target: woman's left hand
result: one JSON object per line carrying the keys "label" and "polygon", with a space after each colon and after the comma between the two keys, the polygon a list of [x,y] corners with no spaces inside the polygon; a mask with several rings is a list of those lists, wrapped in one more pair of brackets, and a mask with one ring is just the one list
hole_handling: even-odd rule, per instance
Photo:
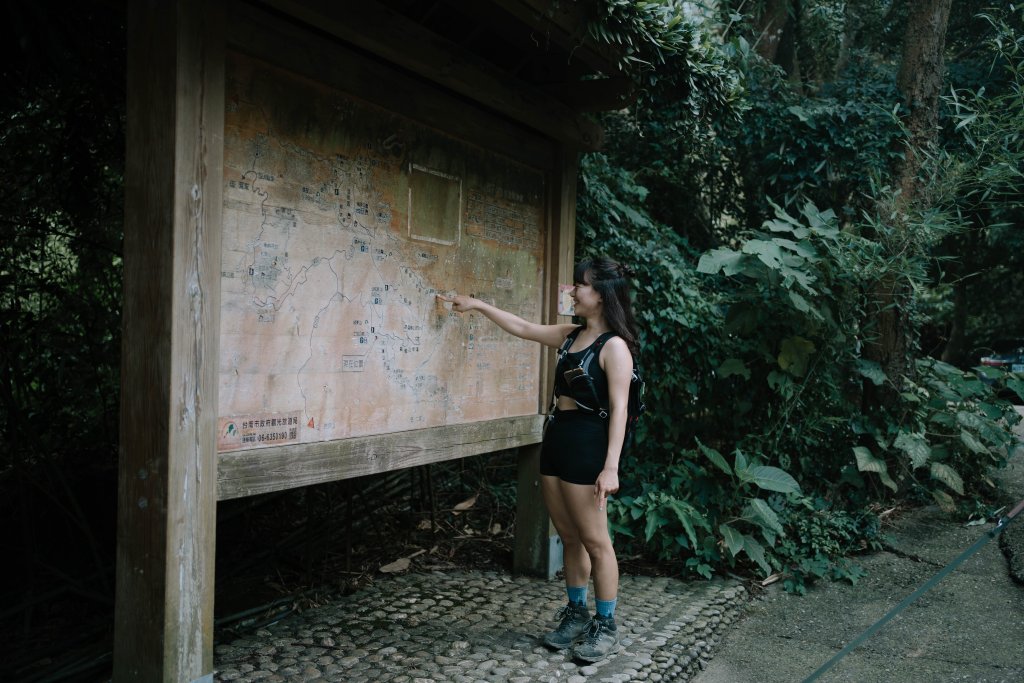
{"label": "woman's left hand", "polygon": [[603,469],[599,474],[595,483],[595,497],[597,501],[598,510],[604,510],[606,503],[607,496],[616,493],[619,488],[619,482],[617,470]]}

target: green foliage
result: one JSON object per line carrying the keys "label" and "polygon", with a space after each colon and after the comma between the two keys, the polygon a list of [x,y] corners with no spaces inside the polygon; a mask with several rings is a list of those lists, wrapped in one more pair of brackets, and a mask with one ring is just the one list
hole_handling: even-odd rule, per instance
{"label": "green foliage", "polygon": [[[1004,466],[1016,442],[1011,428],[1022,419],[1011,405],[995,396],[992,387],[982,382],[978,374],[964,371],[942,362],[927,358],[919,360],[916,380],[908,384],[903,396],[910,410],[898,426],[891,425],[886,433],[874,432],[876,443],[888,456],[898,474],[897,481],[904,487],[927,492],[943,507],[950,510],[955,508],[953,496],[983,498],[985,494],[993,494],[995,486],[989,477],[990,469]],[[990,368],[977,368],[990,375],[1003,374]],[[1019,392],[1024,388],[1020,383],[1012,382]]]}
{"label": "green foliage", "polygon": [[637,437],[637,451],[685,442],[692,426],[706,412],[696,399],[707,390],[713,375],[715,335],[721,320],[720,313],[700,288],[699,277],[688,264],[694,257],[685,241],[671,231],[653,222],[642,207],[647,194],[628,171],[611,167],[604,155],[590,155],[582,161],[582,187],[577,208],[578,232],[583,252],[595,248],[635,267],[639,285],[637,314],[641,347],[646,350],[638,361],[648,382],[646,401],[649,406],[659,406],[643,418]]}
{"label": "green foliage", "polygon": [[776,69],[750,58],[744,65],[749,89],[748,105],[741,120],[724,120],[717,128],[732,150],[730,161],[742,181],[744,219],[747,225],[756,224],[772,215],[771,202],[787,207],[803,198],[839,213],[844,220],[852,217],[860,196],[868,191],[871,179],[884,171],[903,153],[898,144],[903,135],[892,110],[898,98],[887,71],[857,53],[849,63],[841,78],[810,96],[801,95],[781,79]]}
{"label": "green foliage", "polygon": [[821,578],[827,578],[855,583],[864,575],[864,570],[848,559],[852,553],[881,549],[882,541],[879,521],[876,515],[866,510],[853,513],[837,509],[822,499],[803,498],[795,504],[781,510],[779,518],[789,532],[780,541],[774,550],[778,562],[785,572],[784,586],[788,591],[801,594],[805,593],[808,585]]}
{"label": "green foliage", "polygon": [[[917,329],[927,330],[935,309],[923,294],[937,267],[961,277],[951,266],[970,249],[935,251],[967,234],[980,206],[1006,223],[986,219],[984,236],[1010,255],[989,251],[997,264],[1013,264],[1020,253],[1011,224],[1019,221],[1014,192],[1019,192],[1020,87],[1002,87],[997,95],[956,90],[947,131],[963,137],[961,154],[928,158],[933,173],[920,210],[906,210],[884,178],[906,150],[892,66],[871,41],[886,30],[898,36],[903,11],[884,16],[867,0],[855,3],[861,27],[877,29],[865,50],[822,56],[815,68],[819,76],[835,67],[837,76],[812,88],[794,86],[780,70],[761,61],[737,33],[720,50],[748,88],[733,109],[741,116],[716,118],[707,129],[694,126],[686,105],[666,98],[644,118],[621,112],[607,116],[608,154],[584,160],[578,215],[581,252],[606,253],[637,267],[642,366],[648,377],[652,408],[635,451],[624,463],[622,497],[609,506],[620,542],[700,576],[736,566],[786,576],[786,589],[799,592],[821,576],[856,581],[861,571],[843,557],[879,544],[878,521],[870,511],[881,499],[909,497],[976,512],[993,492],[987,473],[1004,462],[1017,414],[977,374],[918,357]],[[906,361],[892,377],[870,354],[881,335],[878,291],[902,292],[892,302],[908,319]],[[827,27],[840,23],[834,2],[808,3],[819,10],[816,39],[831,52]],[[1000,28],[1000,68],[1018,69],[1016,33]],[[1020,378],[991,375],[999,387],[1021,388]],[[1014,278],[1014,269],[997,265],[991,277]]]}
{"label": "green foliage", "polygon": [[[873,502],[892,495],[932,496],[941,501],[983,495],[987,469],[1002,462],[1015,412],[974,375],[925,359],[913,377],[892,378],[862,353],[872,333],[870,290],[894,275],[915,287],[925,276],[920,253],[949,230],[942,214],[904,221],[898,230],[878,220],[843,230],[835,213],[806,202],[796,216],[779,206],[759,230],[745,232],[732,247],[717,247],[697,257],[677,234],[654,222],[643,209],[647,194],[632,173],[612,167],[605,156],[586,159],[578,217],[583,243],[638,267],[638,311],[642,323],[640,363],[648,378],[651,407],[634,453],[625,460],[622,496],[608,507],[620,542],[700,576],[747,563],[762,575],[783,572],[787,589],[802,592],[808,583],[825,576],[855,581],[860,571],[842,558],[848,553],[878,544],[877,522],[868,510]],[[903,387],[902,402],[894,411],[865,400],[872,387]]]}
{"label": "green foliage", "polygon": [[737,233],[774,216],[773,203],[792,211],[808,200],[823,208],[831,208],[844,223],[855,219],[864,206],[873,181],[903,154],[903,134],[893,110],[897,98],[892,67],[874,61],[859,51],[848,60],[840,78],[807,96],[792,88],[778,68],[761,61],[739,37],[721,48],[745,86],[744,97],[730,108],[736,115],[714,117],[705,129],[697,126],[687,106],[669,97],[645,116],[619,111],[605,116],[609,155],[652,193],[646,204],[651,216],[685,237],[696,248],[704,249],[736,239]]}
{"label": "green foliage", "polygon": [[933,289],[927,293],[926,305],[934,327],[960,325],[964,336],[942,355],[945,360],[966,366],[977,362],[982,350],[1001,339],[1024,338],[1024,312],[1005,303],[1024,290],[1024,235],[1019,228],[1024,221],[1024,95],[1024,10],[1015,15],[987,14],[977,18],[992,36],[984,44],[984,80],[976,74],[962,77],[971,87],[951,87],[943,101],[943,146],[933,153],[931,181],[928,187],[932,202],[958,217],[964,228],[946,238],[935,251],[937,258],[933,273]]}
{"label": "green foliage", "polygon": [[[3,225],[0,253],[0,325],[3,370],[0,374],[0,439],[4,443],[0,472],[46,460],[89,467],[112,466],[116,457],[120,338],[122,192],[124,84],[109,77],[123,61],[123,40],[116,35],[119,25],[97,7],[84,8],[77,21],[96,30],[82,31],[80,24],[67,36],[27,36],[18,47],[27,51],[4,63],[7,86],[0,101],[0,159],[4,169],[17,169],[17,176],[0,191],[0,221]],[[68,27],[45,15],[45,8],[25,7],[18,10],[20,20],[28,14],[43,13],[28,23],[58,32]],[[47,43],[48,50],[32,42],[46,38],[71,40],[74,49],[65,51]],[[96,71],[95,63],[106,64],[104,72]]]}
{"label": "green foliage", "polygon": [[739,93],[738,73],[728,66],[724,54],[709,41],[710,36],[685,10],[686,3],[679,0],[657,0],[641,2],[630,0],[603,0],[595,4],[596,15],[586,27],[587,37],[612,47],[619,56],[618,70],[634,82],[638,92],[633,108],[641,110],[645,118],[655,103],[671,98],[694,119],[727,113]]}
{"label": "green foliage", "polygon": [[765,577],[782,572],[788,590],[803,592],[808,584],[825,575],[855,582],[863,572],[845,558],[850,552],[879,547],[878,519],[871,513],[847,513],[822,500],[804,495],[796,481],[780,469],[749,460],[741,451],[736,451],[731,464],[719,451],[700,443],[697,450],[684,453],[681,461],[667,466],[641,465],[645,475],[643,487],[637,495],[626,494],[610,502],[609,511],[612,529],[617,534],[616,543],[631,551],[644,551],[669,564],[678,564],[684,571],[709,578],[720,567],[748,566]]}

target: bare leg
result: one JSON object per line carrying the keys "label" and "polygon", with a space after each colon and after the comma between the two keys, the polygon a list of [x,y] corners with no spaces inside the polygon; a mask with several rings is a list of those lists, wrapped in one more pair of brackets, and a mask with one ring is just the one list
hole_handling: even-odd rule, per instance
{"label": "bare leg", "polygon": [[562,487],[564,483],[554,476],[541,476],[542,493],[549,515],[562,541],[565,569],[566,586],[588,586],[591,574],[591,560],[572,516],[568,510]]}
{"label": "bare leg", "polygon": [[619,573],[617,560],[608,530],[607,513],[604,509],[599,510],[594,493],[594,486],[573,484],[558,480],[557,483],[561,494],[559,500],[570,521],[570,526],[584,549],[584,553],[588,558],[588,568],[592,569],[595,587],[595,598],[602,600],[611,600],[616,598],[619,579]]}
{"label": "bare leg", "polygon": [[[571,484],[549,476],[542,476],[543,492],[550,516],[563,541],[565,552],[566,582],[568,586],[586,585],[592,571],[595,585],[595,598],[600,601],[616,600],[619,576],[617,561],[607,526],[607,515],[604,509],[599,509],[595,494],[595,485]],[[572,647],[573,658],[587,662],[596,662],[610,654],[619,642],[614,620],[608,616],[598,615],[591,619],[584,607],[581,613],[569,604],[559,612],[562,622],[556,630],[544,636],[543,641],[547,646],[559,650]]]}

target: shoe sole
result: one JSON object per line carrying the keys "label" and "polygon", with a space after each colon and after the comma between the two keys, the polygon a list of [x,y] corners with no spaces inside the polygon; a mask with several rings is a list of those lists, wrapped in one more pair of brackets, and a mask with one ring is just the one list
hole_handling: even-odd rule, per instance
{"label": "shoe sole", "polygon": [[564,645],[551,642],[544,638],[541,639],[542,644],[547,647],[557,651],[567,650],[582,641],[582,637],[575,639]]}
{"label": "shoe sole", "polygon": [[572,653],[574,660],[589,663],[595,663],[603,660],[610,656],[618,653],[623,647],[621,644],[617,643],[611,650],[605,654],[594,658],[586,657],[582,656],[575,652]]}

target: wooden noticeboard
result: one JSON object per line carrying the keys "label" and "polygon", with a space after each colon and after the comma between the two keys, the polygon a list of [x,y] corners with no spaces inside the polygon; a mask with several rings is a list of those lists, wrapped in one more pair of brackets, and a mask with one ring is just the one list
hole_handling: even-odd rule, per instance
{"label": "wooden noticeboard", "polygon": [[[216,501],[517,447],[520,461],[516,565],[519,570],[549,573],[552,533],[540,501],[536,464],[553,354],[502,333],[478,316],[455,316],[435,301],[434,293],[473,293],[532,320],[556,322],[557,284],[571,280],[578,129],[588,139],[594,134],[544,97],[525,102],[481,67],[436,71],[437,47],[424,41],[411,57],[370,31],[353,38],[331,2],[271,2],[275,12],[244,2],[181,0],[167,3],[130,3],[126,187],[125,291],[114,680],[211,681]],[[415,27],[394,26],[414,43]]]}
{"label": "wooden noticeboard", "polygon": [[[514,338],[480,317],[454,314],[436,299],[436,293],[470,292],[528,320],[542,318],[550,150],[527,164],[370,103],[349,93],[230,49],[227,56],[218,443],[219,495],[222,499],[522,445],[537,441],[541,352],[537,345]],[[452,101],[446,127],[479,115]],[[326,45],[322,64],[333,57],[341,74],[352,69]],[[424,92],[418,97],[438,99],[437,93]],[[265,38],[253,44],[281,44]],[[460,448],[448,447],[454,436]]]}

